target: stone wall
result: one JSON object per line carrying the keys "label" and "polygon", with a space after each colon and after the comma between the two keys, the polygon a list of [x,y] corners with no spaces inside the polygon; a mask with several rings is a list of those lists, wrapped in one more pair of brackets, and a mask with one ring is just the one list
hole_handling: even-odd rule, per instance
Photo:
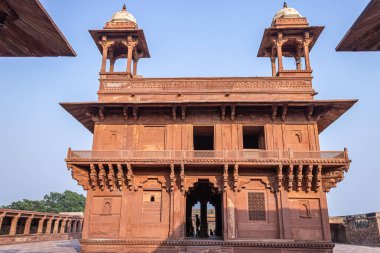
{"label": "stone wall", "polygon": [[353,244],[357,245],[378,246],[380,247],[380,213],[368,213],[370,214],[355,215],[351,216],[337,217],[330,217],[330,225],[332,238],[333,242]]}

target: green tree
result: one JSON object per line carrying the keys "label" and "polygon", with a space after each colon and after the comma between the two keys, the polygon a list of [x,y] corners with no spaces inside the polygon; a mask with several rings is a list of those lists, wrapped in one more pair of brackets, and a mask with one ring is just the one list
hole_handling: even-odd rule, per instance
{"label": "green tree", "polygon": [[70,191],[66,190],[65,192],[61,193],[55,192],[51,192],[44,196],[43,200],[32,200],[24,199],[20,201],[13,202],[9,205],[2,207],[5,208],[33,211],[44,212],[52,212],[56,213],[63,212],[80,212],[84,211],[86,199],[83,195]]}

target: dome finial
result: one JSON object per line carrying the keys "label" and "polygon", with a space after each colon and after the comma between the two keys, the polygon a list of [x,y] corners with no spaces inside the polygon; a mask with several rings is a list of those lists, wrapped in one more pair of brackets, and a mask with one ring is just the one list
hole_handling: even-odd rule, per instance
{"label": "dome finial", "polygon": [[125,11],[126,11],[126,4],[123,4],[122,10]]}
{"label": "dome finial", "polygon": [[286,2],[287,1],[284,1],[283,8],[288,8],[288,6]]}

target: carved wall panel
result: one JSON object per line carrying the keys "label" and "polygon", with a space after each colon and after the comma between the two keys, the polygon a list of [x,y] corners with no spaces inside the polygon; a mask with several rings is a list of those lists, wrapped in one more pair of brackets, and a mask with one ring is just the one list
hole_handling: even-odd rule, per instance
{"label": "carved wall panel", "polygon": [[94,235],[98,237],[110,238],[114,238],[118,237],[119,233],[120,218],[121,208],[121,197],[111,196],[107,196],[106,194],[103,196],[93,196],[92,212],[90,218],[90,232]]}
{"label": "carved wall panel", "polygon": [[140,150],[165,150],[167,145],[166,144],[166,127],[164,126],[143,126],[143,130],[144,131],[140,132],[141,136],[140,141]]}
{"label": "carved wall panel", "polygon": [[300,151],[310,150],[310,145],[309,134],[307,125],[286,125],[285,129],[286,129],[284,134],[285,138],[285,147],[286,149],[291,148],[295,150],[302,150]]}
{"label": "carved wall panel", "polygon": [[121,149],[126,148],[126,137],[127,135],[126,126],[122,125],[95,125],[94,137],[93,148],[95,150],[117,150]]}
{"label": "carved wall panel", "polygon": [[238,238],[278,238],[278,216],[275,197],[273,192],[271,192],[269,180],[266,178],[260,178],[240,177],[238,191],[236,200],[237,212],[237,216],[236,220],[238,229]]}
{"label": "carved wall panel", "polygon": [[316,198],[315,199],[299,198],[289,198],[289,210],[291,229],[292,235],[294,239],[298,239],[315,238],[314,240],[323,240],[323,228],[322,224],[320,204],[320,200]]}
{"label": "carved wall panel", "polygon": [[157,191],[149,190],[144,190],[143,193],[143,197],[142,202],[143,200],[142,217],[142,223],[160,223],[161,221],[161,194],[162,194],[161,190],[155,190]]}

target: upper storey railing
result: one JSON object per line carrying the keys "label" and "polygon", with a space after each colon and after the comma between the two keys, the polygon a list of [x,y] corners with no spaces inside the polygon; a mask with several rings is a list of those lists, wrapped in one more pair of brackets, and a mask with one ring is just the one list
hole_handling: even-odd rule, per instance
{"label": "upper storey railing", "polygon": [[140,150],[128,150],[106,151],[74,151],[69,149],[67,160],[68,162],[97,160],[101,161],[108,160],[143,160],[147,159],[180,160],[184,161],[189,160],[205,159],[226,160],[237,160],[241,161],[256,160],[265,160],[304,159],[321,160],[344,161],[348,160],[347,150],[341,151],[314,151],[272,150],[158,150],[154,151]]}

